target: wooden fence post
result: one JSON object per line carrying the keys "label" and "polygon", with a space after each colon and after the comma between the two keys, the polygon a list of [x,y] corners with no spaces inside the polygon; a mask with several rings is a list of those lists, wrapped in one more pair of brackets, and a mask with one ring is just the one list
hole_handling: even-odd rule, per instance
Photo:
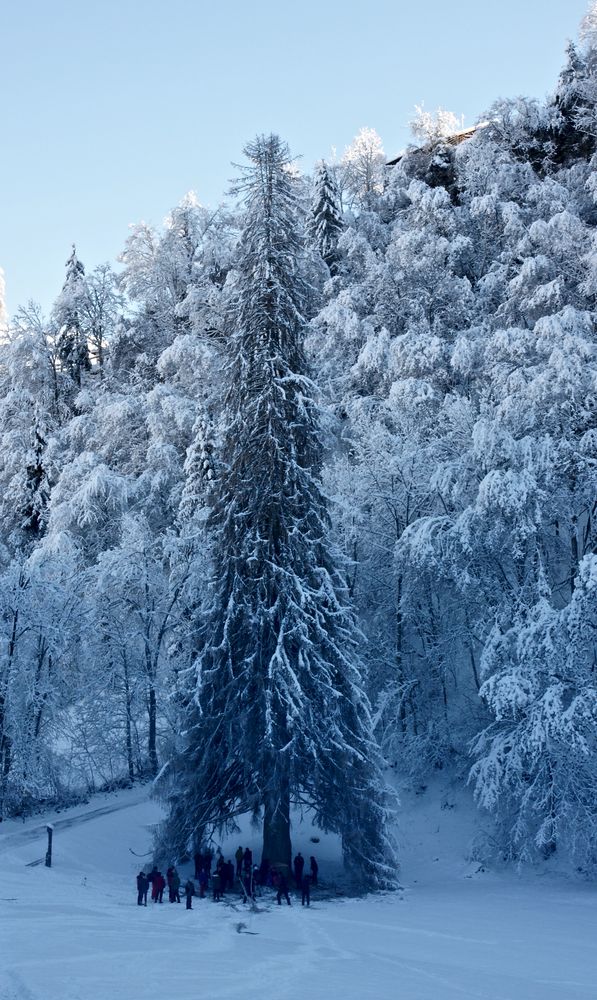
{"label": "wooden fence post", "polygon": [[48,845],[45,858],[45,867],[52,867],[52,842],[53,832],[54,828],[52,824],[47,824]]}

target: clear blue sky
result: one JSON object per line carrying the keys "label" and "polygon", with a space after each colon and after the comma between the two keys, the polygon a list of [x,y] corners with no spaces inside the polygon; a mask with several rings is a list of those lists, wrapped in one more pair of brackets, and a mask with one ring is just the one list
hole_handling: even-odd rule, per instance
{"label": "clear blue sky", "polygon": [[391,155],[408,141],[407,123],[416,102],[434,110],[440,104],[471,122],[498,96],[543,96],[555,85],[567,38],[575,36],[586,0],[378,0],[371,2],[339,0],[81,0],[3,0],[0,22],[0,144],[0,264],[5,271],[9,309],[33,297],[48,307],[62,285],[65,261],[74,240],[87,269],[120,253],[130,223],[143,219],[156,224],[192,188],[206,205],[220,201],[245,141],[258,132],[279,131],[308,168],[334,146],[340,154],[363,125],[375,127]]}

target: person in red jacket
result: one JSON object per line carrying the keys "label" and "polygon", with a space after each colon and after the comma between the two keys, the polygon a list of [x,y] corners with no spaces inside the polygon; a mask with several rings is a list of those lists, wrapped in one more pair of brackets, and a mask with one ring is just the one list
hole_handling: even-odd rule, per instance
{"label": "person in red jacket", "polygon": [[166,883],[164,877],[159,870],[154,876],[152,884],[152,900],[155,902],[163,903],[163,894]]}

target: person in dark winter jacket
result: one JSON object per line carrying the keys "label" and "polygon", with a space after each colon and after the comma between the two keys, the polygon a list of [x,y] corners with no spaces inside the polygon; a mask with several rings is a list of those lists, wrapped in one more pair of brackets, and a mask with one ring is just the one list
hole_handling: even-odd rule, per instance
{"label": "person in dark winter jacket", "polygon": [[284,897],[288,905],[291,905],[288,889],[288,880],[285,874],[277,871],[276,874],[277,877],[273,887],[277,887],[277,901],[278,905],[281,905],[281,898]]}
{"label": "person in dark winter jacket", "polygon": [[213,898],[214,901],[220,901],[222,897],[221,888],[221,877],[217,869],[212,878]]}
{"label": "person in dark winter jacket", "polygon": [[301,888],[304,866],[305,862],[302,855],[299,851],[294,859],[293,868],[294,866],[294,875],[297,889]]}
{"label": "person in dark winter jacket", "polygon": [[318,864],[314,856],[310,856],[310,871],[312,884],[315,886],[317,885],[318,877]]}
{"label": "person in dark winter jacket", "polygon": [[310,893],[311,877],[307,873],[303,875],[300,886],[302,895],[301,905],[309,907],[310,905]]}
{"label": "person in dark winter jacket", "polygon": [[186,909],[188,910],[192,909],[192,899],[195,894],[195,889],[193,881],[190,878],[186,883],[184,889],[185,896],[186,902]]}
{"label": "person in dark winter jacket", "polygon": [[244,853],[243,849],[240,845],[235,853],[236,869],[236,877],[240,880],[242,872],[243,861]]}
{"label": "person in dark winter jacket", "polygon": [[149,883],[151,887],[151,898],[154,903],[156,901],[158,880],[159,872],[155,865],[152,870],[147,877]]}
{"label": "person in dark winter jacket", "polygon": [[207,890],[208,884],[208,876],[207,872],[204,867],[200,872],[198,877],[199,887],[199,898],[204,898]]}
{"label": "person in dark winter jacket", "polygon": [[193,859],[195,868],[195,879],[198,879],[201,871],[204,866],[204,859],[202,854],[197,851],[194,855]]}
{"label": "person in dark winter jacket", "polygon": [[225,893],[227,880],[227,871],[224,859],[222,856],[220,856],[217,863],[216,868],[216,873],[219,877],[220,881],[220,891],[222,894]]}
{"label": "person in dark winter jacket", "polygon": [[[153,883],[155,878],[158,873],[157,866],[154,865],[150,873],[146,876],[149,884],[151,885],[153,890]],[[153,891],[152,892],[152,899],[153,897]]]}
{"label": "person in dark winter jacket", "polygon": [[180,886],[180,877],[175,867],[170,867],[167,872],[167,881],[169,893],[169,902],[176,902],[180,903],[180,896],[179,892]]}
{"label": "person in dark winter jacket", "polygon": [[150,884],[144,872],[142,870],[137,877],[137,905],[143,905],[147,906],[147,897],[149,885]]}
{"label": "person in dark winter jacket", "polygon": [[243,857],[243,869],[245,873],[251,872],[252,868],[252,851],[247,847],[244,852]]}

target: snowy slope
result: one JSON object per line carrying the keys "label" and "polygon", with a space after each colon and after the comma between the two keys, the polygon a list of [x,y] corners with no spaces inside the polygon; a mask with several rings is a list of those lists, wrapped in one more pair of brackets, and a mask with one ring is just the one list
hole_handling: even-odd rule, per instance
{"label": "snowy slope", "polygon": [[[175,1000],[255,998],[342,1000],[464,1000],[593,1000],[597,994],[597,901],[595,887],[551,876],[529,876],[483,871],[466,859],[475,821],[463,795],[457,801],[441,785],[418,796],[404,794],[402,816],[403,893],[339,901],[315,897],[311,909],[273,905],[270,896],[260,901],[260,913],[251,914],[242,906],[195,900],[191,914],[182,905],[135,906],[134,876],[141,862],[129,852],[149,850],[152,827],[161,814],[143,788],[95,799],[91,805],[48,818],[55,822],[55,866],[27,865],[43,857],[46,829],[39,817],[24,824],[6,822],[0,840],[0,1000]],[[333,837],[312,845],[308,826],[296,830],[294,847],[321,858],[324,880],[337,862],[337,843]],[[225,854],[248,842],[246,833],[225,846]]]}

